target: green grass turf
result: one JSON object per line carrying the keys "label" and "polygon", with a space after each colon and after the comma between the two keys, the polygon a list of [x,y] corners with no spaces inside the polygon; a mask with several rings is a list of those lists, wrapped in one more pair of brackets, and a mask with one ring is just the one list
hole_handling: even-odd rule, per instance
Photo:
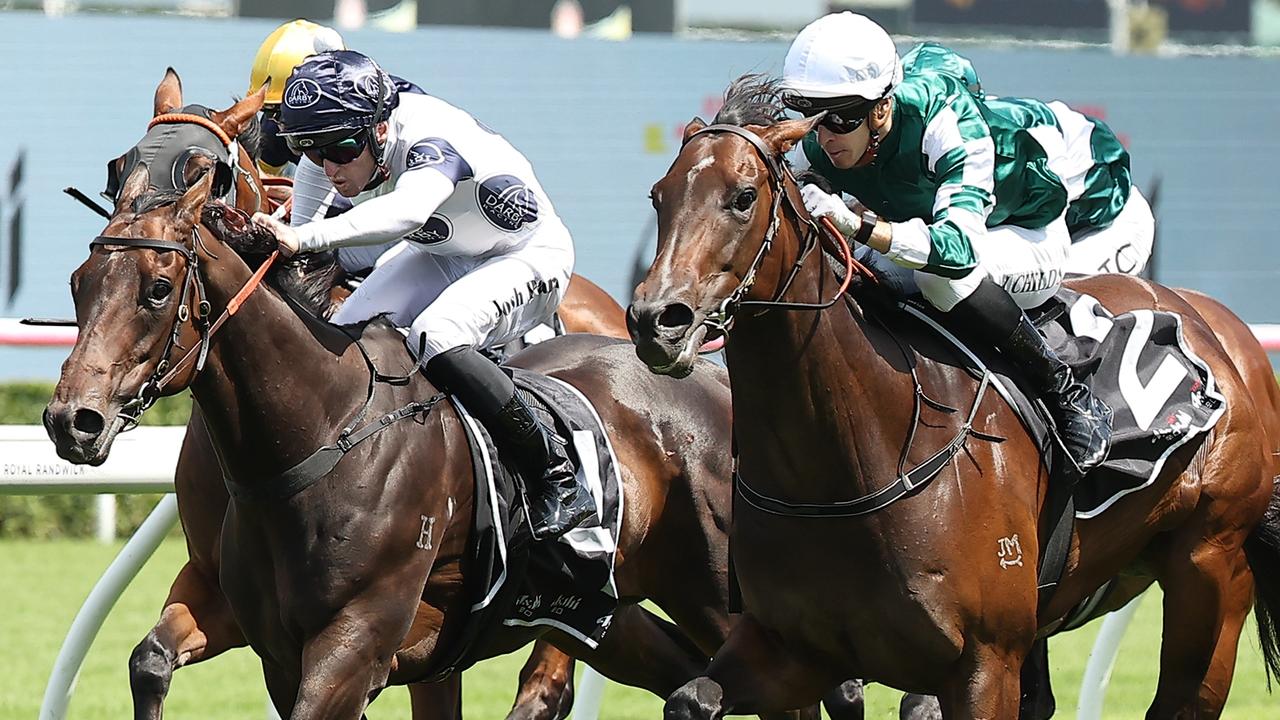
{"label": "green grass turf", "polygon": [[[59,541],[0,541],[0,717],[4,718],[35,718],[54,659],[76,610],[120,546],[102,546],[86,539]],[[89,655],[70,708],[69,718],[119,718],[131,716],[126,663],[132,648],[154,623],[173,576],[186,557],[181,540],[168,539],[112,612]],[[254,654],[242,649],[176,672],[165,713],[167,719],[265,718],[265,693]],[[1141,718],[1154,690],[1160,632],[1158,595],[1149,594],[1123,644],[1106,705],[1107,718]],[[470,718],[502,718],[514,695],[516,674],[526,654],[522,652],[482,663],[464,676],[464,708]],[[1261,660],[1251,622],[1241,646],[1236,680],[1224,717],[1242,719],[1280,717],[1280,703],[1266,694]],[[1061,718],[1073,718],[1080,680],[1098,623],[1053,641],[1051,652]],[[616,720],[661,717],[661,701],[641,691],[610,684],[606,690],[601,717]],[[368,710],[371,720],[409,717],[408,700],[404,689],[391,688]],[[868,718],[896,718],[897,693],[878,687],[868,689]]]}

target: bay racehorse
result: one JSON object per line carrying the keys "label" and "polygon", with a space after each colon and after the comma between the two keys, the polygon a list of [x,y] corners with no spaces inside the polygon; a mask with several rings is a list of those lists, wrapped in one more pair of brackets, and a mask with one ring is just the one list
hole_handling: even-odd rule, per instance
{"label": "bay racehorse", "polygon": [[[421,681],[457,638],[471,608],[465,585],[474,488],[472,463],[458,413],[417,374],[404,383],[375,382],[375,368],[387,374],[412,368],[401,335],[380,322],[342,329],[322,322],[268,286],[257,289],[257,277],[235,252],[199,222],[217,172],[200,174],[179,197],[158,196],[150,187],[147,166],[138,163],[124,181],[110,220],[71,282],[80,332],[44,418],[59,455],[78,464],[104,462],[114,439],[153,394],[190,388],[225,482],[239,490],[222,519],[217,581],[228,611],[223,618],[260,656],[273,703],[292,718],[356,718],[383,686]],[[622,465],[625,508],[616,568],[620,605],[607,636],[594,652],[552,632],[552,640],[614,679],[665,695],[696,674],[728,633],[725,525],[728,495],[728,387],[723,371],[704,362],[683,382],[647,374],[627,343],[593,336],[570,335],[533,347],[515,362],[561,378],[594,400]],[[373,419],[407,408],[327,473],[296,493],[280,488],[281,473],[328,444],[363,410]],[[237,136],[262,103],[261,92],[211,117],[228,137]],[[540,629],[503,627],[482,649],[481,656],[510,651],[530,640]],[[635,603],[649,598],[680,626],[662,621]],[[209,648],[199,629],[187,634],[187,654]],[[185,609],[171,607],[179,633],[193,625]],[[421,516],[440,520],[424,543]],[[155,109],[170,110],[161,87]]]}
{"label": "bay racehorse", "polygon": [[[1249,326],[1222,303],[1200,292],[1186,289],[1175,289],[1177,293],[1199,313],[1233,362],[1244,383],[1251,391],[1251,399],[1268,437],[1265,445],[1271,456],[1271,469],[1264,472],[1264,483],[1280,476],[1280,389],[1269,356]],[[1124,606],[1128,601],[1148,588],[1155,580],[1149,575],[1128,574],[1114,579],[1110,590],[1089,616],[1089,620]],[[1044,688],[1033,691],[1023,687],[1024,707],[1021,720],[1052,716],[1054,704],[1051,692],[1046,693]],[[907,695],[903,698],[903,720],[914,720],[935,717],[938,710],[936,698]],[[1047,683],[1048,669],[1045,665],[1043,674],[1023,675],[1024,683],[1030,678]],[[1219,672],[1229,672],[1231,668],[1221,668]],[[917,714],[906,712],[909,707]],[[1076,620],[1077,626],[1085,620]],[[1235,656],[1226,659],[1234,662]]]}
{"label": "bay racehorse", "polygon": [[[205,660],[246,644],[219,584],[221,532],[229,498],[199,407],[194,407],[175,471],[175,488],[189,557],[173,581],[158,622],[132,652],[129,664],[136,719],[158,719],[175,669]],[[512,711],[512,718],[563,718],[572,704],[573,658],[540,639],[521,673],[519,693]],[[330,292],[340,270],[333,253],[299,256],[272,269],[272,280],[301,305],[317,316],[331,312],[330,299],[346,295],[345,291]],[[558,313],[568,332],[586,332],[614,337],[627,337],[623,310],[608,294],[585,278],[574,275]],[[254,158],[258,141],[256,123],[249,122],[235,136],[236,167],[232,205],[246,213],[271,209],[264,198],[284,199],[277,187],[264,189]],[[444,720],[460,716],[460,697],[456,677],[435,683],[409,684],[415,719]],[[217,124],[227,115],[198,106],[183,107],[180,79],[170,68],[156,91],[153,116],[195,115]],[[210,153],[189,154],[178,171],[190,183],[210,169]],[[126,167],[127,152],[111,161],[109,176],[117,177]]]}
{"label": "bay racehorse", "polygon": [[[773,514],[736,501],[731,538],[745,612],[705,672],[668,698],[667,718],[710,718],[805,705],[837,677],[859,676],[911,691],[937,694],[946,718],[1015,718],[1019,711],[1019,671],[1035,636],[1117,574],[1153,578],[1164,590],[1164,626],[1159,679],[1149,718],[1217,717],[1230,687],[1239,632],[1255,598],[1263,654],[1270,674],[1280,670],[1280,648],[1273,619],[1280,608],[1280,506],[1274,494],[1274,449],[1246,386],[1223,347],[1192,306],[1170,289],[1125,275],[1090,278],[1074,284],[1116,314],[1140,308],[1178,313],[1186,343],[1211,368],[1227,406],[1214,430],[1170,456],[1156,482],[1075,526],[1064,576],[1045,604],[1038,606],[1036,569],[1050,519],[1042,517],[1049,479],[1037,449],[1008,405],[989,393],[977,407],[970,433],[963,418],[915,399],[921,391],[945,405],[968,408],[978,395],[977,380],[956,366],[936,341],[893,324],[897,315],[866,290],[845,295],[836,271],[826,261],[783,155],[821,119],[785,120],[772,84],[744,79],[731,88],[724,107],[710,128],[696,118],[686,129],[682,150],[652,193],[659,224],[659,251],[627,314],[638,354],[654,371],[682,376],[702,340],[728,329],[726,355],[731,381],[740,474],[753,491],[806,513]],[[851,517],[842,510],[881,504],[867,496],[902,488],[894,478],[959,437],[960,448],[932,483],[876,511]],[[999,563],[1000,541],[1018,535],[1026,556],[1020,565]]]}

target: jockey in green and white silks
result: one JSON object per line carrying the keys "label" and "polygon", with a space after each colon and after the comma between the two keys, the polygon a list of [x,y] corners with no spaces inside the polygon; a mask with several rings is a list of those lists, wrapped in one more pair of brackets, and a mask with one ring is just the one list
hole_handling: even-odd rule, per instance
{"label": "jockey in green and white silks", "polygon": [[[1065,142],[1065,153],[1057,160],[1069,198],[1066,220],[1071,239],[1065,266],[1066,272],[1085,275],[1112,272],[1138,275],[1144,270],[1150,258],[1154,236],[1154,218],[1151,208],[1131,179],[1129,155],[1110,128],[1102,121],[1071,109],[1061,102],[1051,102],[1046,105]],[[1006,104],[1041,103],[985,95],[976,71],[968,60],[948,48],[933,42],[925,42],[915,47],[902,58],[905,77],[931,72],[951,75],[998,113]]]}
{"label": "jockey in green and white silks", "polygon": [[[832,195],[813,183],[801,188],[807,209],[816,216],[827,216],[850,238],[880,253],[890,264],[909,269],[924,298],[945,314],[959,333],[994,345],[1018,367],[1055,412],[1064,446],[1082,473],[1106,459],[1111,433],[1111,410],[1076,379],[1021,312],[1050,298],[1063,280],[1071,238],[1067,219],[1104,226],[1126,206],[1130,192],[1126,160],[1122,184],[1113,173],[1097,172],[1091,154],[1077,156],[1085,117],[1061,105],[1066,124],[1054,108],[1034,100],[987,99],[971,91],[963,66],[933,45],[913,54],[908,74],[888,33],[868,18],[847,12],[822,17],[801,31],[787,53],[781,85],[785,105],[807,116],[823,114],[818,126],[803,142],[803,153],[813,171],[838,191]],[[856,212],[846,205],[840,193],[852,195],[860,204]],[[1077,213],[1068,206],[1087,196]]]}

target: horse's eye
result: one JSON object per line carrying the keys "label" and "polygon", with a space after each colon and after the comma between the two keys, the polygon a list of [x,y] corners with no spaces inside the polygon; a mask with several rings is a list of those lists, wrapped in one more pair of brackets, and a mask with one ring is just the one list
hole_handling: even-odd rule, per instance
{"label": "horse's eye", "polygon": [[157,304],[165,300],[171,294],[173,287],[168,279],[160,278],[152,285],[148,294],[148,299]]}
{"label": "horse's eye", "polygon": [[734,209],[743,212],[750,210],[757,197],[756,189],[752,188],[747,188],[738,193],[733,202]]}

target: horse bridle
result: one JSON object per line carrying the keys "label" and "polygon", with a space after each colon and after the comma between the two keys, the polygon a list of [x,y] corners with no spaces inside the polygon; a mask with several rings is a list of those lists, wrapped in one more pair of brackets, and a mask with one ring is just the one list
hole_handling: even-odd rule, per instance
{"label": "horse bridle", "polygon": [[[720,123],[707,126],[689,135],[682,144],[686,145],[698,136],[728,133],[746,140],[764,162],[770,175],[770,187],[773,197],[770,212],[770,222],[761,245],[743,278],[736,288],[703,320],[703,325],[727,335],[733,324],[735,311],[748,306],[761,308],[762,312],[771,309],[816,311],[829,308],[841,298],[849,285],[857,263],[843,234],[828,226],[829,222],[822,224],[839,246],[846,266],[845,276],[839,289],[829,301],[815,303],[786,302],[781,299],[793,282],[811,253],[818,246],[821,233],[818,223],[807,213],[801,213],[787,191],[789,180],[792,186],[798,184],[789,167],[775,156],[758,135],[738,125]],[[755,283],[758,270],[771,249],[781,222],[784,199],[792,214],[805,225],[802,250],[790,270],[785,281],[770,300],[749,300],[743,299]]]}
{"label": "horse bridle", "polygon": [[225,195],[229,204],[234,205],[237,195],[236,185],[238,177],[242,177],[255,195],[255,204],[260,210],[263,206],[263,196],[249,171],[242,167],[239,161],[239,143],[229,136],[218,124],[203,116],[192,113],[171,112],[161,114],[152,118],[147,127],[148,131],[160,124],[195,124],[209,131],[222,143],[228,155],[227,165],[230,171],[230,186]]}
{"label": "horse bridle", "polygon": [[[259,285],[278,256],[278,252],[272,253],[231,301],[216,321],[210,323],[211,308],[199,269],[199,253],[203,251],[216,260],[216,256],[203,245],[197,221],[191,229],[192,242],[190,247],[181,242],[159,238],[98,235],[90,243],[90,249],[117,247],[132,249],[143,248],[159,252],[177,252],[187,260],[180,299],[164,349],[155,368],[134,397],[123,405],[118,415],[125,421],[121,433],[137,427],[142,414],[155,404],[164,389],[194,360],[195,364],[188,383],[202,370],[205,364],[214,334],[228,318],[234,315],[244,301]],[[234,202],[237,171],[243,175],[255,194],[258,208],[262,208],[262,196],[248,171],[238,165],[238,146],[219,125],[202,116],[186,113],[165,113],[154,117],[148,125],[148,130],[160,123],[189,123],[199,125],[214,134],[228,149],[232,171],[230,196]],[[190,321],[200,336],[199,344],[187,350],[186,354],[170,367],[169,359],[175,347],[185,349],[180,340],[182,329]],[[196,299],[193,313],[191,303],[193,292]]]}
{"label": "horse bridle", "polygon": [[[968,435],[979,433],[973,429],[973,423],[990,381],[990,371],[984,373],[966,420],[951,441],[923,462],[908,470],[906,460],[916,434],[923,402],[943,412],[953,413],[958,410],[928,398],[924,392],[907,350],[889,327],[880,323],[906,358],[914,389],[914,404],[911,428],[900,456],[895,480],[881,488],[853,499],[822,503],[798,503],[764,494],[751,487],[740,473],[736,441],[732,450],[734,496],[765,513],[794,518],[838,518],[857,517],[877,512],[927,486],[962,448]],[[729,133],[745,139],[762,158],[769,170],[774,197],[770,224],[761,247],[741,283],[703,323],[726,333],[733,323],[733,311],[744,306],[793,310],[824,310],[843,298],[856,268],[859,274],[874,278],[870,271],[853,259],[852,251],[844,237],[827,218],[822,218],[822,226],[839,244],[846,266],[845,278],[832,300],[814,304],[779,301],[818,242],[819,226],[808,213],[800,213],[788,194],[787,205],[795,216],[806,224],[804,246],[785,282],[770,301],[742,300],[754,282],[757,270],[770,249],[781,221],[782,196],[786,193],[786,181],[797,184],[789,168],[778,160],[756,134],[739,126],[728,124],[714,124],[691,134],[685,143],[702,134]]]}
{"label": "horse bridle", "polygon": [[[188,383],[204,368],[214,335],[224,322],[236,313],[245,300],[259,285],[278,256],[276,251],[259,267],[213,323],[209,322],[211,308],[199,269],[199,252],[204,252],[217,259],[203,244],[197,225],[192,228],[192,247],[180,242],[156,238],[99,235],[90,242],[90,248],[99,247],[106,249],[117,247],[129,249],[143,248],[159,252],[177,252],[187,260],[181,295],[165,346],[155,367],[134,398],[124,404],[119,412],[125,423],[120,432],[131,430],[137,426],[142,414],[155,404],[164,389],[194,360],[194,365]],[[170,368],[169,360],[174,348],[185,349],[180,340],[182,329],[189,321],[196,329],[200,338],[198,345],[192,347]],[[193,291],[196,299],[193,313],[191,303]]]}

